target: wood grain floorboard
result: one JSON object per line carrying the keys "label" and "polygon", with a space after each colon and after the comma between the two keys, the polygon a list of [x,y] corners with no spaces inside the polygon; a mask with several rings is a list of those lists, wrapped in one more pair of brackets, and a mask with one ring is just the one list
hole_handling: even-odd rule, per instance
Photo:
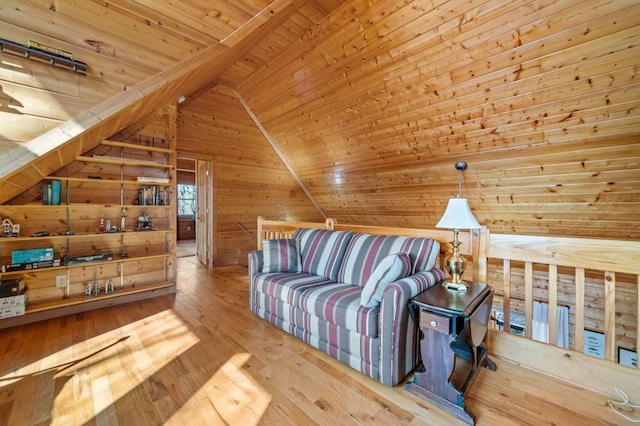
{"label": "wood grain floorboard", "polygon": [[[283,332],[251,313],[248,304],[247,269],[240,266],[207,269],[199,265],[195,257],[178,258],[178,289],[177,294],[16,327],[0,331],[0,425],[333,425],[453,425],[462,423],[444,411],[405,391],[402,385],[391,389],[364,376]],[[497,372],[482,371],[467,398],[467,406],[477,416],[477,425],[561,425],[624,424],[624,419],[612,413],[605,403],[609,397],[572,386],[496,358]]]}

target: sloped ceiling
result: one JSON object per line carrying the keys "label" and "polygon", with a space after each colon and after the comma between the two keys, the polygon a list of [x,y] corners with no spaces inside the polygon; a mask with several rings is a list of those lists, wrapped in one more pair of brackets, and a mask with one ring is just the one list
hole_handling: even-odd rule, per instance
{"label": "sloped ceiling", "polygon": [[[554,0],[330,1],[286,2],[295,11],[252,44],[249,50],[207,77],[237,90],[327,215],[343,221],[433,227],[449,198],[457,193],[455,160],[467,160],[463,190],[479,220],[498,232],[545,233],[640,238],[640,108],[640,3],[628,0]],[[65,120],[156,75],[173,76],[180,61],[227,39],[229,50],[254,27],[245,24],[284,2],[229,0],[74,2],[33,1],[3,1],[1,17],[11,39],[36,39],[72,52],[91,65],[91,76],[83,77],[17,59],[18,67],[0,66],[3,99],[1,136],[5,149],[23,144]],[[155,106],[179,93],[171,91],[161,98],[140,94]],[[36,109],[25,94],[41,94]],[[57,105],[48,107],[45,97],[53,95]]]}
{"label": "sloped ceiling", "polygon": [[[7,105],[0,112],[4,125],[0,127],[0,175],[4,186],[0,196],[0,202],[6,201],[69,162],[80,153],[167,103],[175,103],[178,98],[189,96],[227,71],[234,78],[242,78],[328,14],[338,2],[298,0],[250,1],[189,1],[171,3],[124,1],[102,3],[61,1],[57,2],[34,2],[20,1],[3,3],[1,16],[8,31],[6,37],[26,43],[31,40],[72,53],[74,57],[89,64],[87,75],[61,70],[17,56],[3,55],[0,79]],[[54,149],[64,145],[65,149],[62,155],[51,155]],[[63,107],[58,98],[68,102]],[[41,103],[51,102],[45,109]]]}

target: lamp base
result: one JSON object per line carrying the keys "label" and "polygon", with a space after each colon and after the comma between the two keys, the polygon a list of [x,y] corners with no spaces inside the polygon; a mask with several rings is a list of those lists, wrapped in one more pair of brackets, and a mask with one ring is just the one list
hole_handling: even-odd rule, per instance
{"label": "lamp base", "polygon": [[458,231],[454,230],[454,239],[451,243],[453,247],[453,254],[445,260],[445,266],[451,277],[442,282],[442,286],[449,290],[455,290],[461,293],[467,291],[468,287],[464,282],[461,277],[466,268],[466,259],[460,255],[459,250],[460,243],[458,240]]}
{"label": "lamp base", "polygon": [[456,282],[452,280],[448,279],[445,279],[441,284],[445,289],[450,290],[454,290],[458,292],[459,293],[466,293],[468,290],[468,286],[464,281]]}

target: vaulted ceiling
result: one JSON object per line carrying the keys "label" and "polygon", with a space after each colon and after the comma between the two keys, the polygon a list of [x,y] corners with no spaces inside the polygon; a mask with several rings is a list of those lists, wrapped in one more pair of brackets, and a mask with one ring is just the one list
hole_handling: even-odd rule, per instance
{"label": "vaulted ceiling", "polygon": [[[640,4],[635,0],[377,0],[180,0],[168,2],[145,0],[90,1],[8,0],[0,4],[3,38],[23,43],[32,40],[70,52],[90,66],[86,76],[7,55],[0,55],[0,177],[0,201],[5,201],[29,184],[5,178],[22,169],[22,176],[47,176],[47,166],[36,162],[54,147],[75,142],[84,149],[184,95],[189,100],[179,109],[206,117],[216,112],[206,105],[228,101],[233,114],[251,114],[326,215],[353,222],[431,227],[457,188],[454,162],[462,158],[471,164],[465,175],[464,191],[480,221],[501,232],[555,233],[640,238],[640,132]],[[66,163],[65,151],[59,151],[53,169]],[[195,130],[202,124],[183,116],[182,120]]]}

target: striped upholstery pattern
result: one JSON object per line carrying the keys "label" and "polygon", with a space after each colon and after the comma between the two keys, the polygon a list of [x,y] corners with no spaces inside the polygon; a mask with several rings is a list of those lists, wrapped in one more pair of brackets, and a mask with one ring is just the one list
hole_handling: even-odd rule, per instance
{"label": "striped upholstery pattern", "polygon": [[350,331],[304,312],[296,307],[282,307],[282,311],[291,312],[291,316],[286,319],[259,306],[255,313],[272,324],[332,357],[366,375],[377,380],[380,376],[379,368],[380,360],[380,338],[370,338],[356,332]]}
{"label": "striped upholstery pattern", "polygon": [[302,271],[311,274],[327,278],[334,282],[338,282],[338,273],[344,252],[354,233],[343,231],[332,231],[319,229],[299,228],[294,234],[294,238],[300,239],[300,251],[302,262]]}
{"label": "striped upholstery pattern", "polygon": [[411,259],[413,265],[412,273],[433,269],[439,252],[439,242],[431,239],[421,238],[410,238],[399,236],[392,236],[361,234],[357,234],[352,237],[349,245],[346,250],[342,264],[338,274],[337,281],[363,287],[369,279],[374,270],[387,255],[397,253],[407,253]]}
{"label": "striped upholstery pattern", "polygon": [[270,312],[277,314],[281,318],[290,320],[292,313],[279,310],[279,303],[283,303],[290,307],[295,307],[306,313],[348,330],[367,336],[374,337],[378,336],[378,317],[379,309],[362,307],[360,301],[362,288],[344,284],[337,284],[310,274],[284,274],[261,274],[256,277],[255,285],[261,306],[268,307]]}
{"label": "striped upholstery pattern", "polygon": [[262,272],[302,272],[301,260],[299,250],[300,241],[296,239],[278,239],[274,240],[263,240],[263,267]]}
{"label": "striped upholstery pattern", "polygon": [[[418,329],[409,314],[408,301],[444,278],[444,273],[438,269],[417,272],[386,285],[382,293],[380,306],[367,309],[360,304],[362,286],[336,280],[339,275],[358,283],[365,277],[369,277],[375,267],[385,256],[395,253],[409,253],[416,269],[429,266],[433,252],[437,254],[439,247],[427,240],[394,236],[378,236],[312,229],[297,232],[296,238],[300,238],[303,270],[323,273],[263,273],[263,254],[261,250],[250,253],[248,261],[251,310],[265,320],[368,376],[389,386],[394,386],[413,370],[420,360]],[[340,266],[342,258],[350,263],[348,267]],[[328,251],[322,253],[321,247]]]}

